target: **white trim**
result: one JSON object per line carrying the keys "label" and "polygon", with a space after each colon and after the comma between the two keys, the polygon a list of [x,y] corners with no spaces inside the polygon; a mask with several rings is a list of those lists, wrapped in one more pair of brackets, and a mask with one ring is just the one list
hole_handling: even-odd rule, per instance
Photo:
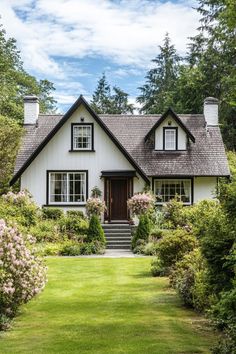
{"label": "white trim", "polygon": [[[177,139],[176,134],[176,129],[175,129],[167,128],[169,129],[165,129],[165,150],[169,151],[176,150],[176,137]],[[167,133],[174,133],[173,135],[170,134],[167,139]],[[168,147],[167,147],[167,143],[168,143],[172,146]],[[166,140],[171,139],[168,141]],[[172,139],[173,137],[173,141]]]}
{"label": "white trim", "polygon": [[[91,150],[92,148],[92,126],[85,123],[86,124],[74,125],[73,124],[73,129],[72,140],[73,150],[80,151],[87,150]],[[86,136],[88,138],[89,142],[88,147],[83,147],[79,148],[75,146],[75,138],[82,137],[83,139],[83,134],[80,136],[75,134],[75,129],[81,128],[83,129],[84,127],[89,128],[90,135]],[[83,133],[83,130],[82,131]]]}

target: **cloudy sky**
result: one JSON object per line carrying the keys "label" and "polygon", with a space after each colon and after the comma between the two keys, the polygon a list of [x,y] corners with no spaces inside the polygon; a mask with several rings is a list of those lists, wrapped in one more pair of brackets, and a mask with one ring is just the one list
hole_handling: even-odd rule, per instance
{"label": "cloudy sky", "polygon": [[184,55],[189,37],[195,34],[198,26],[199,16],[193,8],[194,0],[171,1],[143,0],[0,0],[0,8],[1,22],[7,31],[7,35],[15,38],[27,71],[39,79],[46,78],[54,83],[56,88],[55,98],[58,102],[61,111],[65,111],[81,93],[89,100],[100,76],[104,71],[111,85],[117,85],[130,94],[131,102],[135,99],[138,93],[137,87],[143,84],[145,73],[150,65],[150,60],[158,54],[158,46],[162,43],[164,35],[168,32],[179,53]]}

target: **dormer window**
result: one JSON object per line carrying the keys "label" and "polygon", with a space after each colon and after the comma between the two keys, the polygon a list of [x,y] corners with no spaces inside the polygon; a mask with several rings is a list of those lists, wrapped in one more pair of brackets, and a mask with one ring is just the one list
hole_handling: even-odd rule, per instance
{"label": "dormer window", "polygon": [[166,127],[164,128],[163,129],[163,150],[167,150],[169,151],[176,150],[178,149],[177,138],[177,128],[175,127],[168,128]]}
{"label": "dormer window", "polygon": [[89,123],[74,123],[76,124],[72,124],[72,133],[71,150],[74,151],[93,151],[93,124]]}

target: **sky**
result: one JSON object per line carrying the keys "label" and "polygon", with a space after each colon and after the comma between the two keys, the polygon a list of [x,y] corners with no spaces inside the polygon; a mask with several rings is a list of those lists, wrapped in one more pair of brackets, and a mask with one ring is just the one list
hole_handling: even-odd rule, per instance
{"label": "sky", "polygon": [[162,44],[166,32],[168,32],[179,54],[184,56],[189,38],[196,34],[196,30],[199,25],[199,14],[194,10],[195,0],[158,1],[154,0],[0,0],[0,20],[7,33],[7,37],[14,37],[17,41],[17,46],[20,51],[25,70],[38,79],[47,79],[53,82],[56,89],[54,96],[58,103],[59,111],[64,112],[73,104],[80,94],[84,95],[86,99],[90,100],[99,79],[104,71],[111,86],[117,85],[130,95],[130,102],[134,103],[139,92],[138,87],[144,84],[146,71],[151,67],[151,61],[159,52],[158,46]]}

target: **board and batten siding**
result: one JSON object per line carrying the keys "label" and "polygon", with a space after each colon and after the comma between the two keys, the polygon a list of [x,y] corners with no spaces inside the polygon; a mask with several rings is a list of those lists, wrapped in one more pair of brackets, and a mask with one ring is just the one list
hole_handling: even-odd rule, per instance
{"label": "board and batten siding", "polygon": [[[46,180],[47,170],[88,170],[88,196],[90,196],[91,190],[94,186],[98,186],[104,192],[104,180],[100,178],[102,170],[135,170],[134,168],[89,113],[82,104],[72,115],[59,131],[57,132],[31,164],[24,172],[21,177],[21,189],[26,188],[33,196],[36,203],[41,206],[46,204]],[[94,148],[95,152],[68,152],[71,148],[71,123],[81,123],[80,118],[84,117],[84,124],[89,123],[94,123]],[[134,193],[142,191],[145,185],[145,181],[138,175],[134,179]]]}
{"label": "board and batten siding", "polygon": [[193,179],[194,187],[194,203],[206,199],[211,199],[215,197],[216,195],[217,181],[217,177],[196,177]]}
{"label": "board and batten siding", "polygon": [[[187,140],[186,134],[184,131],[177,123],[173,118],[169,117],[170,118],[167,117],[158,127],[155,132],[155,150],[163,150],[163,129],[164,127],[171,128],[178,128],[178,150],[186,150],[186,146]],[[168,122],[171,122],[171,125],[168,125]]]}

